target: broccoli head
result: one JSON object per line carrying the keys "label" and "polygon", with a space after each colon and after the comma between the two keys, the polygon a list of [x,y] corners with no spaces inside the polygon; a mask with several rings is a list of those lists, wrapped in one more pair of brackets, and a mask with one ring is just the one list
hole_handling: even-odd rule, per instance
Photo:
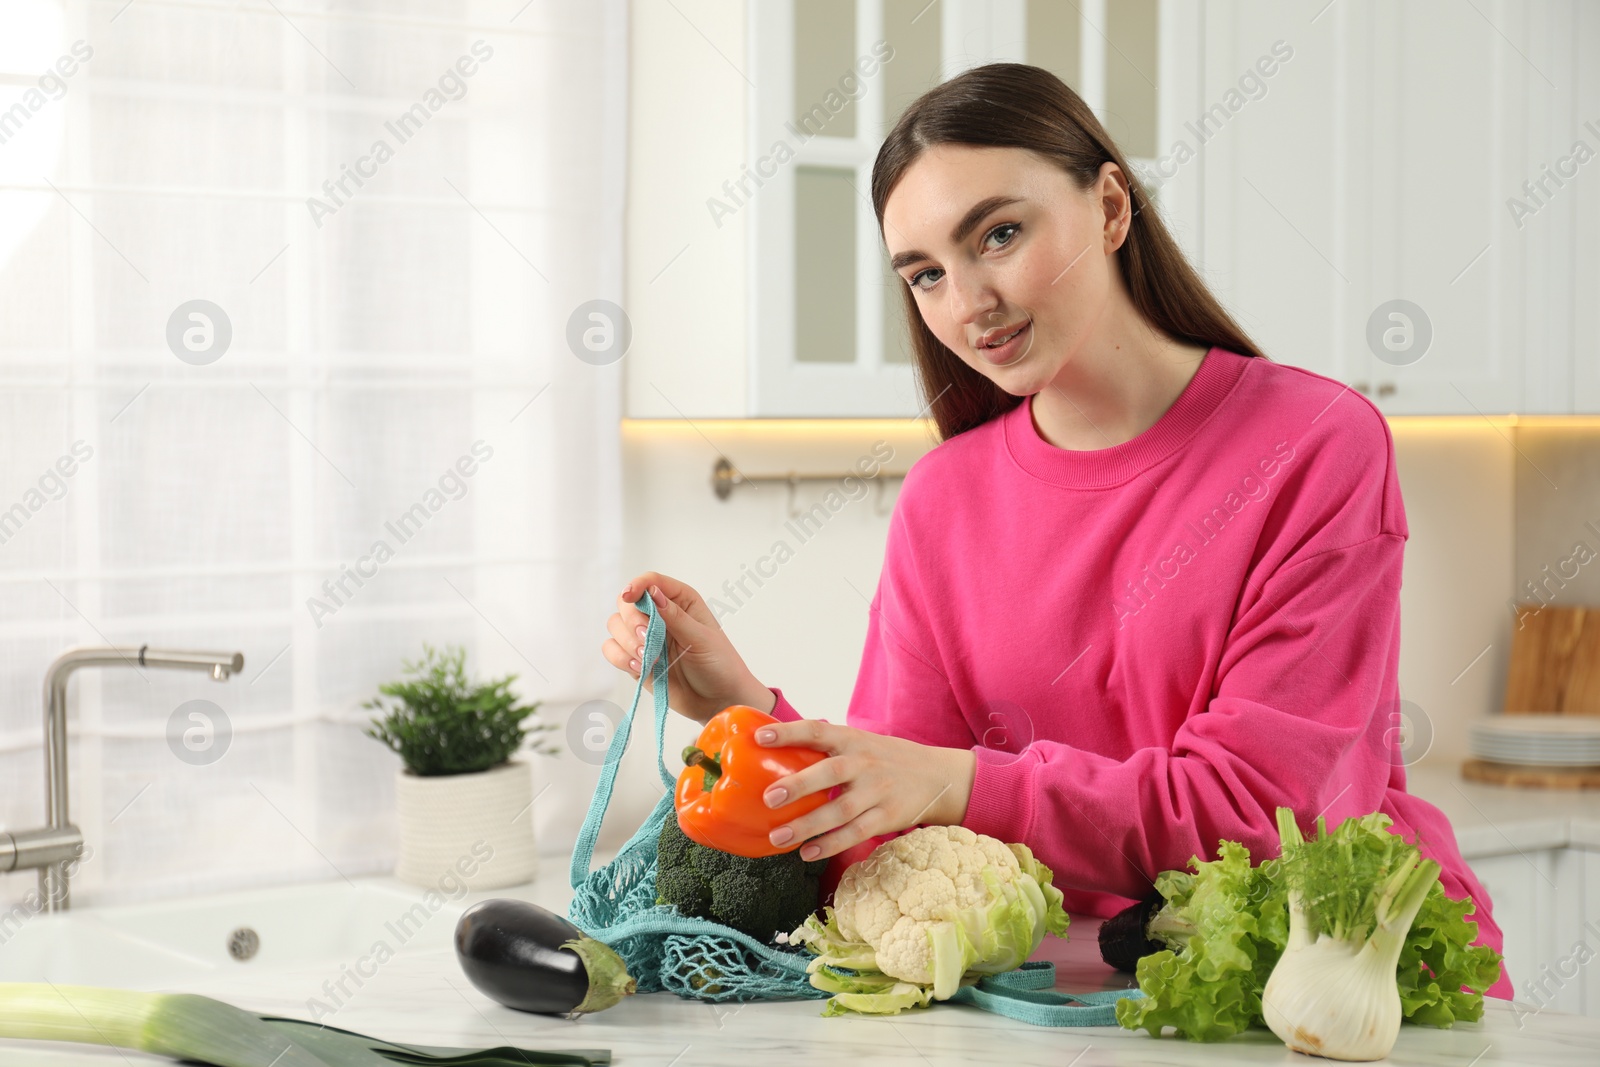
{"label": "broccoli head", "polygon": [[797,850],[764,858],[746,858],[701,845],[684,835],[675,817],[665,818],[658,844],[657,904],[673,904],[682,914],[714,920],[768,944],[776,933],[792,931],[817,909],[820,899],[820,881],[828,860],[801,861]]}

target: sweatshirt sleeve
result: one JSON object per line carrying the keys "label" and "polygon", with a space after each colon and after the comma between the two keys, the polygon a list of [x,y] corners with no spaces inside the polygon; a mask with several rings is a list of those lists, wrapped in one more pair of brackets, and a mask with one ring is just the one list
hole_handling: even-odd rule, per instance
{"label": "sweatshirt sleeve", "polygon": [[1122,762],[1054,741],[1036,741],[1017,754],[976,747],[976,773],[964,825],[977,832],[1029,843],[1061,884],[1137,898],[1149,894],[1157,872],[1186,866],[1191,856],[1211,857],[1219,839],[1238,840],[1259,856],[1276,850],[1275,808],[1285,804],[1306,818],[1341,801],[1336,812],[1377,810],[1391,771],[1386,723],[1374,722],[1397,656],[1399,599],[1404,536],[1387,531],[1348,547],[1320,551],[1277,568],[1262,583],[1246,582],[1235,623],[1227,636],[1209,704],[1180,727],[1169,746],[1143,748]]}
{"label": "sweatshirt sleeve", "polygon": [[769,687],[770,691],[776,696],[776,703],[771,713],[778,721],[794,721],[804,718],[787,700],[780,689],[773,687]]}

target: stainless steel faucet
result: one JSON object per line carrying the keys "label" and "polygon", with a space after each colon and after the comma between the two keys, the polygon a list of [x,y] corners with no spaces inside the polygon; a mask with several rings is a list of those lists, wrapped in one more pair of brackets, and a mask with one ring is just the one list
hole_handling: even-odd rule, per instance
{"label": "stainless steel faucet", "polygon": [[68,909],[70,902],[66,863],[82,854],[83,835],[69,819],[66,693],[69,676],[80,667],[122,667],[197,670],[208,672],[215,681],[224,681],[244,668],[243,653],[155,650],[147,646],[85,647],[71,649],[58,656],[46,671],[43,690],[45,747],[46,827],[23,831],[0,831],[0,873],[38,867],[42,909],[52,912]]}

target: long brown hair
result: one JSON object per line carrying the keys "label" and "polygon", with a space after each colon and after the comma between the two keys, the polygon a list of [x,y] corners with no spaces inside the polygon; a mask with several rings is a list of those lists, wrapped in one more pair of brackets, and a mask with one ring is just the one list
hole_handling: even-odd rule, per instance
{"label": "long brown hair", "polygon": [[[1133,304],[1150,324],[1181,343],[1214,346],[1252,357],[1266,358],[1211,293],[1169,233],[1137,177],[1090,108],[1057,76],[1039,67],[1015,63],[992,63],[968,70],[926,92],[904,112],[878,151],[873,170],[872,197],[881,236],[886,201],[897,183],[926,148],[945,143],[1030,149],[1058,164],[1082,191],[1092,186],[1105,162],[1114,162],[1126,177],[1133,212],[1128,234],[1115,258]],[[942,439],[948,439],[1017,406],[1022,401],[967,365],[936,338],[924,322],[909,286],[900,286],[919,384]]]}

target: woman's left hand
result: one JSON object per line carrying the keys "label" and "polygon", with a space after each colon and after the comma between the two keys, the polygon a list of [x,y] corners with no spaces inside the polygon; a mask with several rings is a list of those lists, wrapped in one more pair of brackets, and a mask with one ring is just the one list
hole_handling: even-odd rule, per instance
{"label": "woman's left hand", "polygon": [[763,796],[769,807],[777,807],[800,797],[839,786],[839,794],[823,806],[774,830],[769,839],[780,847],[797,840],[807,841],[799,853],[807,861],[830,857],[872,837],[920,825],[958,825],[965,817],[975,772],[976,756],[969,750],[928,746],[898,737],[810,720],[800,720],[766,725],[756,732],[756,741],[766,747],[796,746],[824,751],[829,757],[803,770],[775,781]]}

